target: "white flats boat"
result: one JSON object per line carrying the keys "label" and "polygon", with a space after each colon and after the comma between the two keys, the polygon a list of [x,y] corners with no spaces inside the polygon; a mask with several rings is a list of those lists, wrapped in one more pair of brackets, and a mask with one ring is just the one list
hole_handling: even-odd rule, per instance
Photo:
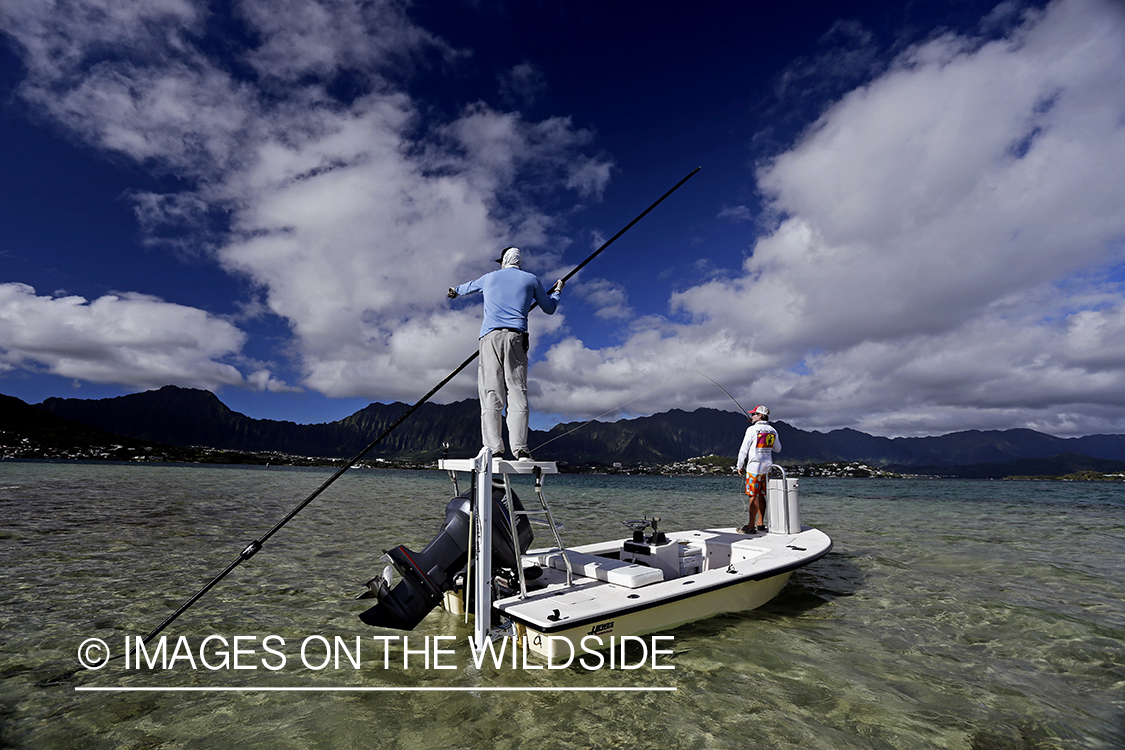
{"label": "white flats boat", "polygon": [[[630,539],[570,548],[567,553],[575,575],[572,586],[566,585],[565,562],[559,552],[532,552],[527,556],[544,567],[544,573],[523,599],[518,594],[494,601],[493,607],[513,622],[517,637],[527,639],[529,649],[550,658],[565,657],[568,647],[580,654],[585,636],[599,635],[607,645],[611,636],[649,634],[725,613],[753,610],[771,600],[786,584],[793,570],[825,555],[833,546],[827,535],[813,528],[796,533],[741,535],[730,529],[710,529],[671,533],[653,532],[639,544]],[[634,557],[628,550],[646,550]],[[652,566],[631,560],[652,560]],[[653,537],[666,540],[658,544]]]}
{"label": "white flats boat", "polygon": [[[732,528],[664,532],[657,518],[623,522],[632,530],[628,538],[565,548],[542,490],[543,475],[557,472],[554,463],[496,461],[485,449],[476,459],[442,460],[440,467],[451,472],[470,472],[473,487],[450,502],[442,532],[419,553],[400,546],[385,553],[391,566],[367,583],[369,590],[360,598],[377,598],[380,602],[359,616],[370,625],[411,630],[439,603],[455,615],[473,611],[476,648],[497,637],[515,637],[518,645],[551,660],[612,645],[611,637],[636,636],[662,631],[719,614],[753,610],[779,594],[793,571],[826,555],[833,548],[830,538],[820,530],[800,526],[797,479],[770,478],[767,499],[768,532],[740,533]],[[511,474],[534,474],[539,508],[526,511],[510,484]],[[556,545],[542,549],[528,549],[532,537],[528,520],[537,516],[550,528]],[[520,554],[515,554],[511,520],[514,516]],[[492,576],[477,576],[479,570],[491,570]]]}

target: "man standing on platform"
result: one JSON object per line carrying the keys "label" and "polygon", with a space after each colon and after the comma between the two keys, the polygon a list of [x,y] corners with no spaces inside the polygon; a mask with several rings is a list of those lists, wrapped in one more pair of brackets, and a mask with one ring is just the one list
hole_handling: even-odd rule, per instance
{"label": "man standing on platform", "polygon": [[737,530],[741,533],[752,534],[758,531],[766,531],[766,490],[768,473],[773,463],[772,453],[781,450],[781,444],[776,431],[768,422],[769,410],[766,406],[760,405],[750,412],[751,425],[747,428],[739,453],[736,467],[740,474],[744,474],[746,481],[746,493],[749,497],[749,520],[747,525]]}
{"label": "man standing on platform", "polygon": [[527,396],[528,351],[529,347],[528,315],[535,302],[547,315],[555,312],[564,284],[562,280],[556,281],[548,293],[535,275],[522,271],[522,254],[518,248],[508,246],[497,260],[502,268],[447,291],[449,299],[478,291],[484,294],[484,310],[479,342],[478,389],[481,409],[482,442],[498,457],[503,457],[502,412],[507,406],[507,423],[512,452],[517,460],[532,461],[527,443],[529,410]]}

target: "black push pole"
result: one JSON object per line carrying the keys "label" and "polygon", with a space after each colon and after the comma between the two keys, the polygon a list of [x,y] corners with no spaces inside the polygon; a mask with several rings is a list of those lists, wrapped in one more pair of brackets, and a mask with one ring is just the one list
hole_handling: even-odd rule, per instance
{"label": "black push pole", "polygon": [[[262,536],[249,544],[234,561],[159,625],[142,638],[142,642],[146,644],[175,620],[243,562],[257,553],[268,540],[400,425],[435,394],[479,356],[479,350],[469,357],[406,411],[360,452],[346,463],[319,487]],[[697,167],[601,246],[581,263],[563,277],[562,281],[566,282],[699,171]]]}
{"label": "black push pole", "polygon": [[635,218],[602,245],[593,253],[561,279],[566,282],[595,258],[611,244],[625,233],[698,172],[701,167],[697,167]]}

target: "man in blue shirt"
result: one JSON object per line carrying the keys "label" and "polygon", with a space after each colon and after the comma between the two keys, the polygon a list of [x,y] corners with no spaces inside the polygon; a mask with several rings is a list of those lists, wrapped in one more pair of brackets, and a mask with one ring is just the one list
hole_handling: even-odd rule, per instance
{"label": "man in blue shirt", "polygon": [[489,447],[495,456],[503,457],[502,412],[507,405],[507,422],[512,451],[517,460],[532,461],[527,442],[529,410],[527,401],[528,337],[528,315],[534,302],[548,315],[555,312],[564,284],[562,280],[557,281],[548,293],[536,276],[521,270],[522,254],[518,248],[508,247],[497,260],[502,267],[473,281],[448,289],[447,296],[451,299],[474,292],[484,293],[484,313],[479,342],[478,389],[481,407],[481,424],[483,444]]}

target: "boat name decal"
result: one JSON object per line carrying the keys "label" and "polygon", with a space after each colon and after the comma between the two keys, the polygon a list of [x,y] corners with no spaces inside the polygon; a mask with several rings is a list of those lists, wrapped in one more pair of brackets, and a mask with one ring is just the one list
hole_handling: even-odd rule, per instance
{"label": "boat name decal", "polygon": [[611,621],[606,623],[600,623],[593,626],[587,634],[588,635],[599,635],[612,632],[616,621]]}

